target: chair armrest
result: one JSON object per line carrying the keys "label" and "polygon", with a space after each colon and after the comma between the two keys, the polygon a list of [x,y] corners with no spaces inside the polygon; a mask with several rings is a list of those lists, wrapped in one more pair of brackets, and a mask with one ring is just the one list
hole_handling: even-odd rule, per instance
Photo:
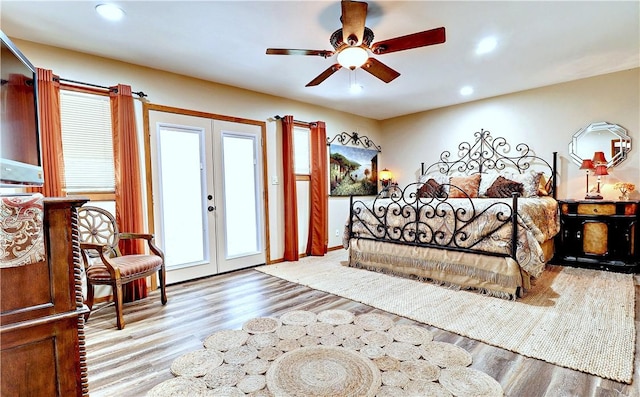
{"label": "chair armrest", "polygon": [[154,235],[146,233],[123,233],[119,233],[119,238],[122,240],[140,239],[144,239],[147,241],[150,251],[164,259],[164,255],[161,249],[155,245],[154,240]]}
{"label": "chair armrest", "polygon": [[105,249],[109,247],[107,244],[80,242],[81,253],[85,264],[85,269],[91,266],[91,264],[87,255],[86,250],[94,250],[98,252],[102,263],[106,266],[110,274],[114,277],[116,273],[115,271],[116,269],[110,263],[108,258],[104,256]]}
{"label": "chair armrest", "polygon": [[102,252],[107,245],[106,244],[94,243],[81,242],[80,244],[80,248],[84,250],[89,249],[93,249],[99,252]]}
{"label": "chair armrest", "polygon": [[120,234],[119,232],[119,238],[122,239],[141,239],[150,240],[154,238],[155,237],[151,234],[141,233],[125,233],[121,232]]}

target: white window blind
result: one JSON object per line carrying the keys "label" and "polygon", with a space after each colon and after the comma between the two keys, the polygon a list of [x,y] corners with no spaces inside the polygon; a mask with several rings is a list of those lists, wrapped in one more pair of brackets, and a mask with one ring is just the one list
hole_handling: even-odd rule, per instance
{"label": "white window blind", "polygon": [[61,90],[60,97],[62,137],[65,169],[66,193],[83,192],[115,192],[115,179],[111,117],[109,97],[98,95]]}
{"label": "white window blind", "polygon": [[310,128],[294,127],[293,132],[294,156],[294,173],[297,174],[309,175],[311,173],[310,166]]}

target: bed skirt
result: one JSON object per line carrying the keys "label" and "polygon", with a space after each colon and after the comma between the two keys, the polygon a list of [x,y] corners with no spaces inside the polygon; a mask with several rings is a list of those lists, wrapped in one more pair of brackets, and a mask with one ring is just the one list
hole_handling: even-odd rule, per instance
{"label": "bed skirt", "polygon": [[[473,289],[485,294],[505,299],[515,299],[523,295],[526,290],[530,289],[531,278],[511,257],[500,257],[423,247],[409,246],[363,239],[351,239],[349,243],[349,259],[348,266],[431,282],[457,289]],[[553,251],[551,239],[545,251]]]}

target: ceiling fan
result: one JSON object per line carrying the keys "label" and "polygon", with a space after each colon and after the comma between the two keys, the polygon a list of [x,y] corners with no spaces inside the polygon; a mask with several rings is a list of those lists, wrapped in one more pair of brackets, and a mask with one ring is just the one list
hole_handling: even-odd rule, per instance
{"label": "ceiling fan", "polygon": [[390,39],[371,44],[374,37],[373,31],[365,26],[368,6],[366,2],[342,0],[341,4],[342,12],[341,16],[342,28],[335,31],[330,37],[330,42],[335,51],[320,50],[267,48],[266,55],[309,55],[327,58],[337,54],[337,62],[324,71],[305,86],[315,86],[320,84],[334,73],[343,67],[353,70],[359,67],[386,83],[390,82],[401,74],[374,58],[369,56],[369,53],[379,55],[437,44],[445,43],[445,28],[441,27]]}

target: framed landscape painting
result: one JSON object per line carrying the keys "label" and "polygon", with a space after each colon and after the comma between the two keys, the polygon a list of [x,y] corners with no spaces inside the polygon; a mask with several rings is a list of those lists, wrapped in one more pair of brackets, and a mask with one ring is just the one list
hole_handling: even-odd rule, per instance
{"label": "framed landscape painting", "polygon": [[329,144],[330,156],[329,166],[330,170],[330,196],[337,196],[364,195],[376,195],[378,191],[377,177],[378,171],[378,150],[365,149],[337,144]]}

